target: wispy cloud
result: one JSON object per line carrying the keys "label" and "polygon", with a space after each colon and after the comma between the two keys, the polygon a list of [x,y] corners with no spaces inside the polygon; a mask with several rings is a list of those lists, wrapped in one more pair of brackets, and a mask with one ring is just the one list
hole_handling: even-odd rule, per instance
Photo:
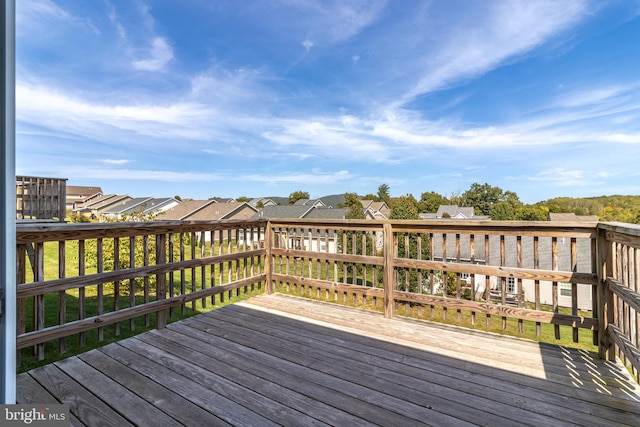
{"label": "wispy cloud", "polygon": [[121,165],[125,164],[130,163],[130,160],[124,159],[105,159],[101,160],[101,162],[106,164],[113,165]]}
{"label": "wispy cloud", "polygon": [[[439,37],[439,44],[431,49],[427,49],[413,61],[413,71],[418,76],[415,81],[399,99],[401,105],[420,95],[445,88],[449,86],[485,73],[503,64],[529,52],[579,22],[590,9],[586,2],[578,0],[563,2],[563,7],[559,8],[551,1],[540,1],[532,2],[524,1],[492,2],[490,7],[479,9],[471,7],[452,18],[454,22],[448,22],[446,27],[427,21],[425,28],[432,26],[445,31]],[[425,32],[423,36],[426,45],[432,34]]]}
{"label": "wispy cloud", "polygon": [[171,47],[163,37],[156,37],[152,40],[150,49],[146,53],[144,59],[133,60],[132,65],[134,69],[146,71],[162,71],[173,58],[173,51]]}
{"label": "wispy cloud", "polygon": [[342,170],[331,173],[324,173],[315,169],[312,173],[303,173],[291,171],[285,173],[275,174],[256,174],[248,175],[245,179],[249,181],[256,182],[273,184],[278,183],[298,183],[308,185],[316,185],[341,184],[353,178],[353,175],[346,170]]}

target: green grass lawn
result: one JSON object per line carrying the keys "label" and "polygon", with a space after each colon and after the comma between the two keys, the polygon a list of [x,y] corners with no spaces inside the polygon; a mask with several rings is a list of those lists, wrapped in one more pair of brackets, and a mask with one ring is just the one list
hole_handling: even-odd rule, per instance
{"label": "green grass lawn", "polygon": [[[81,300],[84,304],[84,319],[98,314],[99,301],[98,294],[102,294],[102,313],[116,311],[116,299],[120,309],[143,304],[146,300],[156,300],[155,276],[147,279],[138,278],[133,282],[126,280],[116,283],[86,286],[82,289],[70,289],[63,293],[63,302],[66,309],[65,323],[79,320]],[[84,333],[83,337],[76,335],[63,338],[62,353],[60,340],[44,343],[45,359],[39,362],[35,356],[33,348],[22,349],[19,353],[19,371],[22,372],[47,363],[74,355],[155,328],[156,324],[156,314],[152,314],[102,327],[103,340],[99,340],[97,329]],[[213,266],[185,270],[182,278],[180,270],[167,275],[167,297],[184,293],[212,286],[221,284],[243,277],[241,264],[225,262]],[[168,310],[167,322],[173,322],[229,304],[262,293],[264,288],[257,285],[242,289],[238,289],[204,299],[199,299]],[[61,295],[57,292],[44,294],[44,328],[60,324]],[[44,263],[45,281],[59,278],[59,253],[57,243],[44,243]],[[78,243],[72,241],[65,244],[65,277],[73,277],[78,275]],[[23,300],[25,331],[34,331],[34,317],[35,297],[28,297]],[[97,272],[94,260],[86,270],[84,274],[93,274]],[[28,284],[34,280],[29,261],[26,280]],[[113,270],[113,263],[105,262],[104,271]],[[192,252],[190,245],[184,245],[188,260]],[[201,257],[201,247],[195,249],[196,258]],[[205,248],[206,256],[212,252],[208,243]],[[258,269],[259,259],[254,259],[254,271]],[[219,254],[219,245],[215,244],[214,253]]]}

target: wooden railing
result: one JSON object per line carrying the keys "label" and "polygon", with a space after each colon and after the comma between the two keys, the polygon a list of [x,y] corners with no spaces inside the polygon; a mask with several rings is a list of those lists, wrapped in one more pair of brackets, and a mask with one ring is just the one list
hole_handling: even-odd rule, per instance
{"label": "wooden railing", "polygon": [[[385,316],[404,315],[434,319],[471,327],[495,328],[550,341],[561,339],[599,346],[601,356],[612,360],[618,354],[638,372],[638,333],[640,232],[638,226],[589,223],[516,222],[440,220],[435,221],[273,220],[266,221],[220,222],[178,222],[94,224],[17,225],[19,325],[18,348],[33,347],[39,360],[44,356],[44,343],[58,341],[58,350],[65,351],[65,337],[76,334],[83,343],[88,332],[95,330],[100,341],[108,324],[116,336],[122,323],[131,331],[142,318],[146,326],[154,315],[157,328],[165,325],[174,308],[196,311],[207,304],[207,298],[256,287],[267,292],[284,291],[335,301],[355,303],[369,309],[380,310]],[[51,317],[44,307],[57,307]]]}
{"label": "wooden railing", "polygon": [[182,314],[206,307],[213,302],[215,295],[224,300],[224,295],[263,286],[266,276],[263,268],[266,251],[260,242],[264,237],[264,221],[188,223],[163,221],[150,223],[68,224],[17,224],[17,250],[18,350],[33,346],[36,359],[43,360],[45,353],[44,344],[57,340],[59,352],[64,352],[66,347],[65,337],[76,334],[83,347],[88,331],[97,331],[94,340],[103,341],[106,327],[113,324],[112,334],[118,337],[123,321],[129,330],[135,330],[137,320],[148,326],[154,316],[157,329],[164,327],[174,308],[179,307]]}
{"label": "wooden railing", "polygon": [[56,178],[30,177],[24,176],[16,176],[16,220],[29,220],[33,221],[52,220],[63,222],[66,216],[66,179]]}
{"label": "wooden railing", "polygon": [[385,316],[390,317],[395,313],[419,314],[426,309],[431,317],[436,316],[436,308],[443,320],[450,320],[452,311],[458,323],[467,312],[472,325],[476,324],[478,315],[483,315],[488,327],[496,316],[506,330],[508,318],[515,320],[519,332],[523,331],[525,321],[532,322],[536,335],[541,336],[542,324],[553,324],[555,338],[560,339],[560,326],[571,327],[573,341],[577,342],[579,328],[594,332],[592,342],[597,343],[598,324],[596,307],[598,282],[595,269],[596,224],[559,225],[546,222],[527,223],[515,222],[442,221],[334,223],[326,222],[271,220],[270,225],[274,239],[274,270],[270,279],[288,288],[294,287],[333,299],[339,298],[355,300],[370,297],[376,302],[384,301]]}
{"label": "wooden railing", "polygon": [[608,332],[601,337],[600,348],[600,357],[612,361],[617,354],[632,370],[638,381],[640,381],[640,329],[638,325],[640,318],[640,227],[628,224],[618,223],[602,223],[598,225],[600,258],[599,276],[602,284],[599,309],[600,329]]}

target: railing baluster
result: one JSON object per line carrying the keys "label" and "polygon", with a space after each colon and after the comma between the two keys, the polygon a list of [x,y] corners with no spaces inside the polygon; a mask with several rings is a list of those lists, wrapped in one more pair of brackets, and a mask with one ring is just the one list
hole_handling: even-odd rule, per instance
{"label": "railing baluster", "polygon": [[[66,277],[66,260],[65,241],[60,241],[58,244],[58,277],[62,279]],[[61,325],[66,323],[67,306],[66,305],[66,291],[58,291],[58,321]],[[60,353],[64,353],[66,349],[65,344],[65,339],[63,336],[59,341],[58,349]]]}
{"label": "railing baluster", "polygon": [[[85,240],[83,239],[78,241],[78,275],[82,277],[85,275]],[[85,318],[86,314],[85,287],[81,285],[78,289],[78,320],[82,320]],[[86,336],[85,332],[79,332],[79,343],[80,347],[84,347],[86,344]]]}
{"label": "railing baluster", "polygon": [[[103,273],[104,269],[103,238],[98,238],[96,242],[97,248],[97,274]],[[104,309],[104,305],[103,284],[101,283],[97,285],[97,314],[102,316]],[[101,342],[104,340],[104,330],[102,326],[97,329],[98,337],[98,341]]]}
{"label": "railing baluster", "polygon": [[[136,236],[130,236],[129,241],[129,267],[133,269],[136,265]],[[129,280],[129,307],[134,307],[136,304],[136,279],[132,277]],[[129,321],[129,327],[130,331],[134,331],[136,328],[136,319],[132,317]]]}
{"label": "railing baluster", "polygon": [[[120,311],[120,280],[113,281],[113,311]],[[120,240],[117,236],[114,239],[114,251],[113,270],[117,272],[120,268]],[[120,323],[118,322],[114,324],[114,335],[119,337],[120,333]]]}

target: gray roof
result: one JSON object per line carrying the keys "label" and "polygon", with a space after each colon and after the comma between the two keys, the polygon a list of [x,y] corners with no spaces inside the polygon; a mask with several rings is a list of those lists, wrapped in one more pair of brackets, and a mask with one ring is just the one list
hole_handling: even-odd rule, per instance
{"label": "gray roof", "polygon": [[280,218],[284,219],[289,218],[302,218],[312,207],[308,206],[298,205],[272,205],[270,206],[266,206],[255,215],[254,214],[254,218]]}
{"label": "gray roof", "polygon": [[117,215],[122,214],[128,211],[133,208],[136,208],[138,211],[144,203],[153,199],[150,197],[142,197],[140,198],[133,198],[119,203],[103,212],[106,215]]}
{"label": "gray roof", "polygon": [[157,217],[156,220],[182,220],[193,214],[199,210],[211,204],[217,203],[214,199],[206,200],[199,200],[187,199],[182,201],[178,205],[171,208],[167,210]]}
{"label": "gray roof", "polygon": [[338,208],[346,202],[345,197],[344,199],[344,194],[341,194],[337,195],[330,195],[321,197],[320,200],[328,207]]}
{"label": "gray roof", "polygon": [[320,199],[300,199],[293,205],[312,206],[319,204],[323,206],[326,206],[324,202]]}
{"label": "gray roof", "polygon": [[345,219],[347,213],[349,209],[343,208],[314,208],[306,213],[303,218],[310,219]]}
{"label": "gray roof", "polygon": [[469,218],[474,216],[474,207],[460,207],[457,205],[440,205],[436,215],[437,218],[443,218],[444,215],[447,214],[452,218],[460,217]]}
{"label": "gray roof", "polygon": [[260,197],[261,198],[256,198],[252,199],[248,202],[250,206],[257,207],[258,203],[262,203],[264,207],[265,206],[269,205],[273,205],[277,204],[275,201],[270,198]]}
{"label": "gray roof", "polygon": [[592,221],[596,222],[599,220],[597,216],[581,215],[577,215],[574,213],[549,213],[549,221],[559,221],[586,222],[590,222]]}

